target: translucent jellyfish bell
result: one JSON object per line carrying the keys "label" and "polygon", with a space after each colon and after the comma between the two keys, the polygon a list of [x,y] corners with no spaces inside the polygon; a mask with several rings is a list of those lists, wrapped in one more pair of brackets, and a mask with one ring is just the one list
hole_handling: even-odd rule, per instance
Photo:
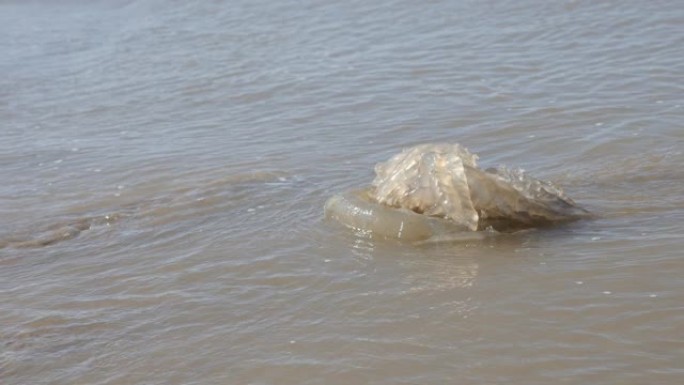
{"label": "translucent jellyfish bell", "polygon": [[586,217],[590,214],[563,194],[562,190],[549,182],[538,180],[519,170],[511,170],[505,167],[484,171],[477,166],[478,157],[460,145],[440,143],[419,145],[405,150],[375,167],[376,176],[368,189],[333,197],[325,204],[326,215],[350,227],[388,237],[413,240],[426,239],[446,233],[483,230],[489,228],[501,231],[509,231],[570,221]]}

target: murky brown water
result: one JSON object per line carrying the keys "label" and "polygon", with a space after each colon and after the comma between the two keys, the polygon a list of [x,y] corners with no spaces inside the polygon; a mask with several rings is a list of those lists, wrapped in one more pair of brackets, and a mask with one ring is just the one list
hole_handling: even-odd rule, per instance
{"label": "murky brown water", "polygon": [[[684,4],[680,1],[362,1],[137,1],[0,1],[0,314],[0,384],[674,384],[684,382],[684,267],[682,234],[684,218]],[[407,146],[425,142],[460,142],[481,156],[481,165],[514,164],[562,186],[568,195],[601,217],[554,229],[458,242],[415,246],[360,236],[323,219],[323,204],[331,195],[370,183],[374,166]]]}

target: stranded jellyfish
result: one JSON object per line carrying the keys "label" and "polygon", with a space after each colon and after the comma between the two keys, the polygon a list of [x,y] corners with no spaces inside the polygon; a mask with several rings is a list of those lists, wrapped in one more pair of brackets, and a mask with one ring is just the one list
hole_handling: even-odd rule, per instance
{"label": "stranded jellyfish", "polygon": [[325,203],[325,215],[354,230],[382,237],[396,238],[412,242],[445,237],[472,237],[484,231],[509,232],[572,221],[589,216],[589,212],[577,205],[552,183],[536,179],[519,170],[513,170],[505,167],[482,169],[477,166],[477,157],[459,144],[423,144],[404,150],[387,161],[377,164],[375,168],[376,176],[369,187],[333,196]]}

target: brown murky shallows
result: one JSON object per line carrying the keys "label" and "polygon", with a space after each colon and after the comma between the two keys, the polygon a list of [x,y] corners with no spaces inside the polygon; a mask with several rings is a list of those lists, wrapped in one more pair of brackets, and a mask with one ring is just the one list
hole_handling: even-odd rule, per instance
{"label": "brown murky shallows", "polygon": [[[684,8],[679,1],[526,1],[228,2],[105,1],[7,1],[0,3],[0,282],[0,383],[5,384],[557,384],[675,384],[684,381],[682,224],[684,220],[684,49]],[[520,166],[538,178],[552,181],[598,218],[549,229],[415,245],[353,232],[323,218],[323,205],[332,195],[369,184],[375,165],[407,147],[425,143],[459,142],[481,156],[482,167]]]}

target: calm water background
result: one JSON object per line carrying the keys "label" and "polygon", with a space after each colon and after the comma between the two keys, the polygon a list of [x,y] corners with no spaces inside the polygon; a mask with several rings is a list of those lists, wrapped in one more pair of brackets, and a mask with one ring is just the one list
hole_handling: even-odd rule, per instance
{"label": "calm water background", "polygon": [[[225,1],[1,1],[0,9],[0,384],[674,384],[684,382],[684,202],[684,4],[680,1]],[[462,243],[413,246],[358,236],[322,218],[322,205],[331,194],[370,183],[373,165],[412,144],[443,141],[460,142],[481,156],[482,165],[509,164],[560,184],[570,196],[602,217],[557,229]]]}

